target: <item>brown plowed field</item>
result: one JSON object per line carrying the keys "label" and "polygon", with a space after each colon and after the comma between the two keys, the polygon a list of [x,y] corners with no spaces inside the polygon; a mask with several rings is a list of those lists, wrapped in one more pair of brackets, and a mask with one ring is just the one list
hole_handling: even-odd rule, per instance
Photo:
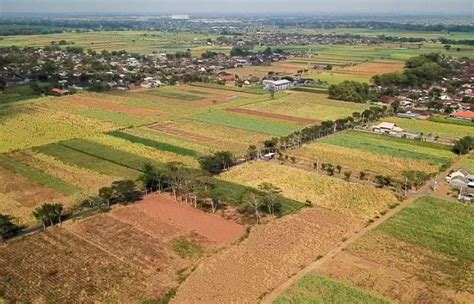
{"label": "brown plowed field", "polygon": [[281,114],[271,113],[253,110],[241,108],[234,108],[226,110],[228,111],[237,113],[250,115],[260,117],[269,118],[277,120],[285,121],[290,122],[306,125],[312,125],[319,124],[322,122],[321,121],[313,119],[299,117]]}
{"label": "brown plowed field", "polygon": [[[202,236],[211,241],[222,244],[229,244],[237,240],[243,235],[245,228],[241,225],[235,223],[224,219],[217,215],[206,213],[185,204],[177,202],[170,196],[166,194],[160,195],[153,195],[134,205],[133,208],[125,208],[114,213],[114,215],[141,228],[145,225],[151,227],[148,223],[158,223],[166,225],[187,233],[194,232]],[[146,230],[150,228],[143,228]]]}
{"label": "brown plowed field", "polygon": [[82,97],[73,95],[73,96],[64,97],[59,99],[61,102],[65,102],[74,105],[79,105],[88,107],[92,108],[96,108],[109,111],[125,113],[134,116],[158,116],[163,114],[164,112],[154,109],[145,108],[126,105],[113,102],[108,100],[104,100],[87,97]]}
{"label": "brown plowed field", "polygon": [[343,70],[359,72],[363,74],[368,74],[372,75],[379,74],[389,73],[402,71],[405,65],[403,62],[387,61],[380,61],[378,62],[374,62],[366,64],[361,64],[354,66],[348,67],[341,69]]}
{"label": "brown plowed field", "polygon": [[318,255],[323,255],[336,244],[341,241],[346,234],[357,226],[354,221],[350,218],[331,211],[319,208],[310,208],[302,211],[301,213],[276,220],[264,225],[257,226],[243,242],[217,254],[204,261],[188,278],[180,287],[177,294],[171,303],[256,303],[259,297],[285,281],[289,276],[316,259]]}
{"label": "brown plowed field", "polygon": [[143,201],[129,206],[115,208],[111,212],[72,222],[68,222],[50,229],[46,232],[10,241],[8,246],[0,247],[0,299],[5,299],[14,303],[23,301],[37,303],[135,303],[150,299],[157,300],[163,297],[165,293],[177,285],[183,272],[190,269],[199,262],[200,257],[183,257],[177,252],[173,241],[179,237],[200,246],[205,254],[212,252],[216,246],[220,247],[239,238],[244,231],[244,227],[235,223],[176,202],[168,196],[151,196]]}

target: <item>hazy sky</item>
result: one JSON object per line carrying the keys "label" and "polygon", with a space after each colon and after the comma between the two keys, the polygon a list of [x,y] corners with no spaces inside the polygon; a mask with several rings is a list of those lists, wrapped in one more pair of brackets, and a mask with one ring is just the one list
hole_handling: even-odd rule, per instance
{"label": "hazy sky", "polygon": [[308,13],[374,13],[453,14],[470,14],[474,16],[474,0],[364,0],[360,1],[352,0],[0,0],[0,13],[22,12],[33,13],[91,13],[95,14],[112,13],[144,13],[148,14],[179,13],[199,14],[206,13],[248,13],[261,14]]}

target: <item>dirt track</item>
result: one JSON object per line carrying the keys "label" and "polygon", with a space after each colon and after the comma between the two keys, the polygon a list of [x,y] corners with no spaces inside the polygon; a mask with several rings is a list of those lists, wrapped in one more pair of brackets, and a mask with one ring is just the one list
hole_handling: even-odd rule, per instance
{"label": "dirt track", "polygon": [[288,216],[254,228],[249,237],[241,243],[208,258],[196,269],[180,287],[178,293],[171,303],[254,303],[270,289],[282,282],[312,261],[319,255],[323,255],[338,243],[351,231],[360,225],[350,218],[328,210],[316,207],[306,209],[297,214]]}
{"label": "dirt track", "polygon": [[445,175],[453,169],[456,169],[461,162],[470,156],[466,155],[459,158],[447,169],[439,174],[429,181],[417,192],[409,194],[407,199],[394,209],[392,209],[375,221],[375,222],[359,231],[355,234],[331,250],[322,258],[309,264],[298,272],[297,274],[289,278],[283,282],[262,299],[261,303],[271,303],[275,300],[287,289],[307,274],[316,270],[326,263],[330,262],[335,256],[341,253],[350,245],[354,243],[371,231],[386,221],[409,205],[421,196],[429,195],[434,191],[430,188],[434,181],[438,181],[444,178]]}

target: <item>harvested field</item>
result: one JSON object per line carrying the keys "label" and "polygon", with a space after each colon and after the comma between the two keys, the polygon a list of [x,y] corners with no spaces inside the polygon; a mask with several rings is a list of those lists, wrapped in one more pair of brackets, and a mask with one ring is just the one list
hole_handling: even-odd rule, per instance
{"label": "harvested field", "polygon": [[339,281],[383,295],[392,300],[404,303],[472,303],[474,299],[473,241],[474,221],[474,213],[471,207],[430,197],[423,197],[377,228],[321,267],[317,273],[335,278]]}
{"label": "harvested field", "polygon": [[177,295],[171,303],[254,303],[264,294],[284,281],[303,266],[313,261],[319,255],[323,255],[355,227],[354,221],[350,218],[325,209],[317,208],[308,208],[297,214],[278,219],[267,224],[257,226],[243,242],[213,256],[204,261],[188,278],[179,288]]}
{"label": "harvested field", "polygon": [[78,237],[62,228],[58,228],[47,232],[11,242],[8,246],[0,248],[0,297],[13,302],[25,301],[38,303],[45,302],[51,302],[78,301],[87,303],[111,301],[116,302],[128,302],[141,296],[146,288],[145,276],[140,271],[85,240]]}
{"label": "harvested field", "polygon": [[282,114],[270,113],[259,111],[242,108],[230,108],[232,109],[228,109],[228,111],[236,113],[245,114],[254,116],[267,118],[284,121],[300,124],[305,125],[313,125],[320,124],[321,121],[317,120],[287,115]]}
{"label": "harvested field", "polygon": [[324,163],[329,163],[335,166],[339,165],[342,166],[342,172],[347,171],[351,171],[355,179],[362,170],[373,177],[379,175],[390,176],[395,179],[400,180],[404,180],[404,172],[412,170],[430,173],[434,173],[438,172],[439,168],[424,161],[397,157],[366,151],[317,142],[316,143],[308,144],[300,148],[289,151],[289,155],[296,157],[296,163],[305,165],[310,168],[314,167],[314,163],[318,163],[319,166]]}
{"label": "harvested field", "polygon": [[0,193],[0,213],[4,214],[8,214],[19,219],[20,222],[24,224],[30,224],[34,223],[34,219],[31,213],[33,209],[45,202],[58,201],[66,204],[69,200],[62,194],[50,188],[44,187],[18,174],[0,167]]}
{"label": "harvested field", "polygon": [[364,185],[348,183],[339,179],[313,173],[306,171],[268,162],[258,161],[247,165],[232,169],[222,174],[223,179],[229,181],[257,188],[261,183],[270,183],[278,187],[282,190],[281,194],[286,197],[291,198],[303,203],[309,200],[316,205],[333,210],[362,221],[366,221],[376,216],[391,204],[396,202],[396,198],[390,191],[372,188]]}
{"label": "harvested field", "polygon": [[[209,214],[184,204],[176,202],[171,196],[164,194],[149,197],[133,206],[133,208],[123,208],[114,212],[113,216],[118,217],[138,227],[145,225],[152,227],[148,223],[163,223],[187,233],[195,233],[204,237],[208,240],[220,244],[229,244],[240,238],[245,230],[243,226],[224,219],[217,215]],[[161,238],[170,237],[165,234],[159,237]]]}
{"label": "harvested field", "polygon": [[55,227],[43,233],[10,242],[8,246],[0,249],[0,297],[15,302],[25,301],[38,302],[74,302],[93,303],[97,302],[134,303],[144,300],[159,300],[167,291],[176,286],[186,272],[199,263],[199,255],[184,254],[183,250],[193,249],[208,254],[214,250],[238,239],[244,231],[243,226],[176,202],[166,196],[155,196],[133,205],[117,208],[107,214],[98,215],[82,220],[64,223],[61,227]]}
{"label": "harvested field", "polygon": [[75,105],[84,106],[90,108],[102,109],[103,110],[127,114],[140,117],[143,116],[158,116],[164,114],[164,112],[154,109],[126,105],[111,101],[77,95],[62,97],[56,102],[62,102]]}

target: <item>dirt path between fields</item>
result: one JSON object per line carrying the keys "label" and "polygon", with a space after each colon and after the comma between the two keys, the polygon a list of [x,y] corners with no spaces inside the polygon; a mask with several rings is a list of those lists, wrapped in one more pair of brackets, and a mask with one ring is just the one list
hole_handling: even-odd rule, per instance
{"label": "dirt path between fields", "polygon": [[401,211],[413,202],[420,197],[428,195],[433,192],[432,186],[434,182],[438,182],[444,178],[450,171],[450,170],[457,169],[460,163],[467,159],[473,152],[470,154],[459,157],[453,162],[449,168],[444,171],[439,173],[425,184],[425,185],[416,192],[408,194],[407,198],[399,205],[393,209],[389,210],[386,214],[382,216],[371,224],[358,231],[352,236],[328,252],[325,256],[318,260],[309,264],[292,277],[282,283],[270,292],[262,299],[260,303],[271,303],[275,300],[291,286],[306,275],[318,269],[322,265],[329,261],[344,250],[350,245],[354,243],[371,231]]}

